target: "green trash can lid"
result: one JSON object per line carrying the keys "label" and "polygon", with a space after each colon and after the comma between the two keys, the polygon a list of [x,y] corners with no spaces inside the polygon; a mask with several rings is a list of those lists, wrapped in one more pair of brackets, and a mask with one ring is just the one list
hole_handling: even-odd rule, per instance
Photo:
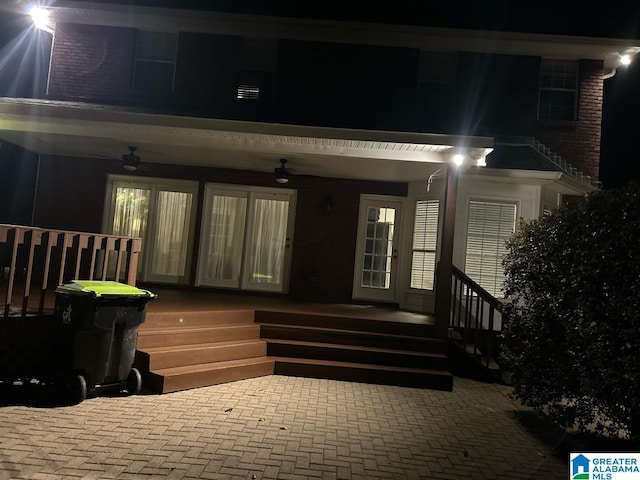
{"label": "green trash can lid", "polygon": [[138,288],[134,286],[118,282],[112,281],[78,280],[74,280],[70,282],[59,286],[55,290],[56,293],[81,295],[90,295],[97,298],[98,297],[111,295],[124,296],[134,296],[155,298],[157,296],[149,291]]}

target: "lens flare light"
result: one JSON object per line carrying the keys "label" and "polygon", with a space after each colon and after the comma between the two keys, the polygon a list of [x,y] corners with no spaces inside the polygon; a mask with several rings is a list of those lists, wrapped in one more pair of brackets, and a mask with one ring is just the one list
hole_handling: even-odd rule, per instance
{"label": "lens flare light", "polygon": [[631,64],[631,55],[627,54],[624,54],[620,56],[620,63],[625,66],[627,66]]}
{"label": "lens flare light", "polygon": [[51,25],[50,21],[49,12],[46,8],[31,4],[29,4],[25,9],[26,13],[32,18],[33,23],[36,28],[52,33]]}
{"label": "lens flare light", "polygon": [[453,161],[456,166],[459,167],[463,164],[464,160],[464,155],[460,154],[455,154],[453,157]]}

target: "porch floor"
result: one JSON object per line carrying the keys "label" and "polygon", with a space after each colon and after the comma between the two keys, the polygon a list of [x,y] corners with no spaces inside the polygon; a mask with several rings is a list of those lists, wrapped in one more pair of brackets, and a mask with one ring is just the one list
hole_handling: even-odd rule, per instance
{"label": "porch floor", "polygon": [[396,308],[359,304],[328,304],[299,302],[283,297],[251,295],[191,290],[180,290],[165,288],[146,287],[141,284],[140,288],[146,289],[158,295],[156,299],[148,303],[147,308],[149,312],[205,311],[243,309],[258,309],[268,311],[276,311],[306,314],[319,314],[329,316],[350,317],[371,320],[388,321],[408,323],[423,325],[435,325],[435,320],[432,315],[409,312]]}
{"label": "porch floor", "polygon": [[[147,312],[187,312],[244,309],[254,309],[295,313],[357,318],[371,320],[389,321],[434,326],[436,321],[432,315],[403,311],[397,308],[360,304],[334,303],[316,303],[296,301],[283,296],[216,292],[205,290],[190,290],[139,284],[139,288],[146,289],[156,294],[157,298],[147,304]],[[20,316],[24,289],[23,285],[17,282],[13,288],[12,301],[8,316]],[[39,287],[32,287],[31,294],[28,299],[27,308],[28,315],[37,314],[40,297]],[[45,314],[53,314],[55,299],[54,288],[49,288],[45,295],[43,305]],[[0,280],[0,303],[6,305],[6,283]]]}

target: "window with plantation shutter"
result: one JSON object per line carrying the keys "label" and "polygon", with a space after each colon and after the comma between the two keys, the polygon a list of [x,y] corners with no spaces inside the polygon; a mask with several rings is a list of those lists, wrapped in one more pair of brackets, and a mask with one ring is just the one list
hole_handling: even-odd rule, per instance
{"label": "window with plantation shutter", "polygon": [[412,257],[410,283],[411,288],[428,290],[432,290],[434,285],[436,251],[438,230],[439,200],[421,200],[416,202],[416,205],[412,249]]}
{"label": "window with plantation shutter", "polygon": [[514,233],[516,224],[516,212],[517,208],[515,203],[505,203],[494,201],[478,201],[472,200],[469,204],[466,250],[465,273],[477,282],[486,290],[496,297],[503,297],[504,274],[502,264],[502,260],[506,252],[505,240]]}
{"label": "window with plantation shutter", "polygon": [[249,38],[243,38],[242,41],[240,55],[240,67],[238,72],[236,98],[243,101],[258,101],[268,99],[272,94],[273,81],[277,55],[277,42],[272,40]]}

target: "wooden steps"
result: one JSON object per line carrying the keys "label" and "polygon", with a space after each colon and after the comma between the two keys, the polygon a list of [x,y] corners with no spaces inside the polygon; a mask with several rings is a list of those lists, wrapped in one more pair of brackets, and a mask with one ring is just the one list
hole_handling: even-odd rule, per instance
{"label": "wooden steps", "polygon": [[214,362],[205,364],[168,368],[151,372],[147,380],[147,384],[152,390],[165,393],[188,389],[214,385],[274,374],[274,360],[267,357],[257,357],[244,359]]}
{"label": "wooden steps", "polygon": [[291,357],[368,364],[384,365],[400,367],[432,369],[447,369],[447,356],[439,353],[359,346],[286,340],[265,338],[268,355],[279,357]]}
{"label": "wooden steps", "polygon": [[267,354],[275,359],[275,374],[300,376],[443,390],[451,391],[454,378],[448,370],[447,346],[446,342],[436,339],[433,325],[425,316],[423,323],[404,322],[292,312],[256,311],[256,322],[261,324],[261,337],[267,341]]}
{"label": "wooden steps", "polygon": [[143,372],[145,387],[159,393],[165,393],[274,374],[274,361],[266,357],[266,342],[260,339],[260,327],[253,322],[254,311],[249,309],[238,310],[174,313],[147,313],[145,321],[138,331],[137,349],[135,362],[137,367]]}
{"label": "wooden steps", "polygon": [[203,364],[221,361],[266,356],[267,352],[266,343],[258,339],[225,341],[201,344],[154,347],[145,348],[144,352],[149,355],[149,369],[155,370],[181,366]]}
{"label": "wooden steps", "polygon": [[285,358],[275,357],[275,373],[280,375],[309,377],[378,384],[452,391],[452,376],[449,372],[441,370],[428,370],[413,368],[404,368],[346,362],[293,358]]}
{"label": "wooden steps", "polygon": [[163,393],[223,383],[265,375],[276,374],[446,390],[452,390],[453,378],[448,369],[447,344],[434,338],[434,326],[426,316],[408,317],[410,321],[396,321],[319,313],[267,310],[238,309],[233,310],[174,313],[147,312],[145,321],[139,329],[135,364],[143,373],[145,387],[159,393]]}
{"label": "wooden steps", "polygon": [[373,332],[313,327],[302,325],[262,324],[261,334],[262,338],[273,338],[302,341],[366,346],[384,348],[396,348],[414,351],[429,351],[446,354],[446,346],[440,340],[432,338],[390,334],[381,334]]}
{"label": "wooden steps", "polygon": [[239,325],[230,324],[226,325],[217,325],[209,327],[205,326],[174,328],[161,328],[150,330],[145,329],[138,332],[138,348],[142,350],[152,347],[160,347],[180,345],[190,345],[223,341],[229,341],[246,339],[251,338],[259,338],[260,332],[259,326],[255,325]]}

